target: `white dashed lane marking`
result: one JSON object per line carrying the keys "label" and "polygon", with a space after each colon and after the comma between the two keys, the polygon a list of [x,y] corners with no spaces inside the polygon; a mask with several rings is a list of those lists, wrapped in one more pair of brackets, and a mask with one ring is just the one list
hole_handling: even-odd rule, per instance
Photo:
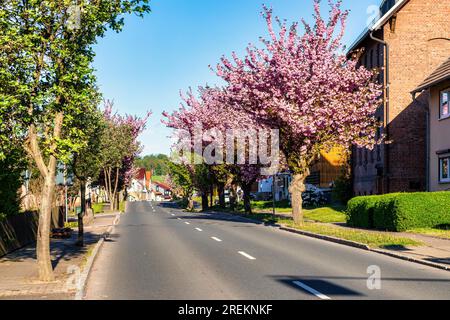
{"label": "white dashed lane marking", "polygon": [[294,284],[298,286],[319,298],[323,300],[330,300],[331,298],[325,295],[303,283],[299,281],[293,281]]}
{"label": "white dashed lane marking", "polygon": [[254,258],[254,257],[250,255],[245,252],[241,251],[238,252],[238,253],[247,258],[251,260],[256,260],[256,258]]}
{"label": "white dashed lane marking", "polygon": [[212,237],[210,238],[218,242],[222,242],[222,240],[216,237]]}

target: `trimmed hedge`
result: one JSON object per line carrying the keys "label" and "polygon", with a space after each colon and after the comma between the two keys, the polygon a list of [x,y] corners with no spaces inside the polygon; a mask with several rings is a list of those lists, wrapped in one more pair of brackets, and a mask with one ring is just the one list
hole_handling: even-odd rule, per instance
{"label": "trimmed hedge", "polygon": [[432,193],[401,193],[373,196],[356,197],[349,201],[347,211],[347,223],[349,226],[390,231],[404,231],[415,228],[438,228],[450,224],[450,192],[436,192]]}
{"label": "trimmed hedge", "polygon": [[91,205],[94,214],[98,214],[104,212],[104,208],[105,204],[103,203],[94,203],[93,205],[92,203],[92,207]]}

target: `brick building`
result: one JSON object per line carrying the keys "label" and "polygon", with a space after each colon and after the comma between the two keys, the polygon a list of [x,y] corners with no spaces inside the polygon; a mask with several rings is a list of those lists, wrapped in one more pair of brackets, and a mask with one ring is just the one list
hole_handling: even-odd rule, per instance
{"label": "brick building", "polygon": [[380,70],[378,81],[384,85],[384,99],[375,116],[385,124],[379,133],[385,135],[391,143],[380,146],[372,151],[364,149],[354,149],[352,157],[353,182],[355,195],[376,194],[406,191],[406,192],[426,190],[426,119],[428,103],[428,92],[423,92],[413,100],[411,92],[433,71],[448,58],[450,50],[450,1],[434,0],[384,0],[380,7],[380,14],[361,35],[349,49],[348,54],[370,69]]}

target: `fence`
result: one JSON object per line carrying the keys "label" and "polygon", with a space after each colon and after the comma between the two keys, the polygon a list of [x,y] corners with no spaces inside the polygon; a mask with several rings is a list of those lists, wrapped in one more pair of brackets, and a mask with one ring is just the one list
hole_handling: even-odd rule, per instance
{"label": "fence", "polygon": [[[0,257],[5,255],[8,253],[35,242],[36,240],[38,225],[38,212],[27,212],[9,216],[0,221]],[[52,211],[52,227],[60,227],[64,226],[64,207],[55,207]]]}

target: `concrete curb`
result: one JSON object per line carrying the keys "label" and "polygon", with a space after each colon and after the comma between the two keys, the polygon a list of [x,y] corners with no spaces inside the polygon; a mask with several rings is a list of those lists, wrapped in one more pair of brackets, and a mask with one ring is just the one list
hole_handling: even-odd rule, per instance
{"label": "concrete curb", "polygon": [[119,221],[121,216],[120,213],[117,213],[112,225],[103,233],[102,237],[96,244],[93,250],[91,255],[89,257],[87,262],[80,275],[80,280],[79,278],[78,287],[75,296],[74,300],[83,300],[85,292],[87,281],[89,277],[91,269],[100,249],[105,241],[110,235]]}
{"label": "concrete curb", "polygon": [[260,221],[239,215],[234,214],[230,213],[225,213],[233,216],[241,218],[245,220],[254,222],[266,226],[275,227],[283,231],[294,233],[318,239],[332,242],[376,253],[411,262],[447,271],[450,271],[450,266],[419,259],[413,257],[400,254],[386,250],[380,249],[371,248],[364,244],[348,240],[338,238],[330,236],[322,235],[314,233],[287,227],[277,224],[265,224]]}
{"label": "concrete curb", "polygon": [[403,260],[420,264],[447,271],[450,271],[450,266],[445,265],[424,260],[415,258],[410,256],[404,255],[389,251],[388,250],[371,248],[364,244],[352,241],[329,236],[322,235],[300,230],[282,226],[278,226],[280,230],[299,234],[319,239],[353,247],[380,254]]}
{"label": "concrete curb", "polygon": [[428,261],[420,259],[416,259],[416,258],[404,255],[399,254],[385,250],[381,249],[370,249],[370,251],[385,255],[403,260],[412,262],[436,268],[447,271],[450,271],[450,266],[448,266],[441,264]]}
{"label": "concrete curb", "polygon": [[281,226],[277,227],[281,230],[306,236],[319,239],[337,243],[340,244],[349,246],[361,249],[371,251],[370,247],[364,244],[348,240],[338,238],[330,236],[322,235],[314,233],[296,229],[288,227]]}

